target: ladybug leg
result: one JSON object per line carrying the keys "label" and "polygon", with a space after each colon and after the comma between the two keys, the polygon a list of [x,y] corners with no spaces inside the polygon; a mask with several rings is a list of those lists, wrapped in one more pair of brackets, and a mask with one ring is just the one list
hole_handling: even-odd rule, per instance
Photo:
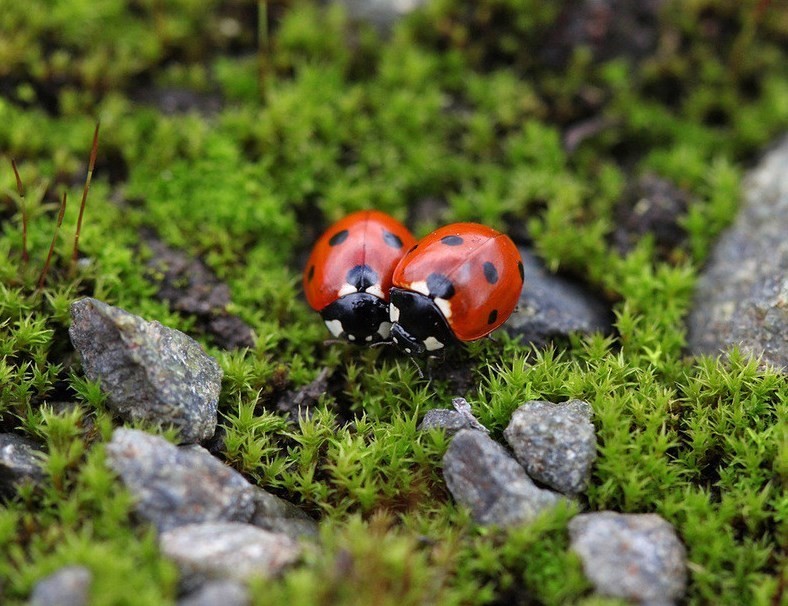
{"label": "ladybug leg", "polygon": [[424,372],[423,372],[421,367],[416,358],[416,357],[412,356],[409,358],[411,362],[415,367],[419,377],[421,379],[425,378]]}

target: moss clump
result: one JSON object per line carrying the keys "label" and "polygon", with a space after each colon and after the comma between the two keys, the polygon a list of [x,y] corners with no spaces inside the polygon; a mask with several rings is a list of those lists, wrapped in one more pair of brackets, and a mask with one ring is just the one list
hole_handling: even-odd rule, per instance
{"label": "moss clump", "polygon": [[[46,478],[40,487],[24,486],[0,511],[0,602],[22,603],[36,580],[66,563],[81,563],[93,571],[95,603],[165,604],[176,600],[177,573],[159,554],[152,532],[133,523],[130,499],[104,464],[104,446],[114,426],[97,385],[86,381],[67,339],[69,302],[90,295],[189,333],[197,322],[156,299],[143,262],[153,254],[141,241],[140,230],[152,228],[169,244],[204,260],[231,290],[231,309],[257,333],[255,347],[229,353],[205,342],[226,373],[218,409],[225,434],[220,456],[249,478],[321,517],[321,547],[281,578],[253,588],[256,603],[610,603],[595,597],[568,545],[566,526],[575,509],[555,509],[531,525],[506,532],[477,528],[447,494],[439,465],[448,442],[443,433],[415,431],[424,412],[464,395],[497,439],[517,406],[528,399],[586,398],[592,405],[601,449],[582,508],[659,513],[675,525],[690,554],[688,604],[779,602],[786,512],[781,487],[785,474],[786,377],[730,352],[727,362],[686,357],[684,323],[696,275],[714,240],[737,212],[741,174],[759,149],[788,126],[784,11],[776,3],[726,0],[663,3],[646,46],[614,48],[560,38],[561,24],[580,17],[573,2],[436,0],[398,25],[388,38],[314,2],[271,5],[271,51],[264,57],[256,45],[256,15],[248,2],[115,2],[28,3],[0,10],[0,133],[0,289],[0,428],[39,440]],[[536,352],[509,338],[474,344],[422,381],[412,363],[383,351],[324,345],[325,330],[299,294],[300,267],[313,240],[329,222],[362,206],[380,208],[406,221],[419,236],[453,219],[484,221],[530,243],[551,267],[581,275],[608,299],[615,313],[616,337],[573,338],[567,347]],[[684,188],[691,202],[682,222],[687,243],[662,256],[647,236],[624,256],[609,244],[617,205],[628,182],[648,172]],[[95,120],[101,119],[100,152],[81,237],[82,261],[73,269],[69,261],[78,205],[68,207],[45,289],[36,289],[63,191],[78,201]],[[309,418],[291,423],[278,406],[322,374],[329,379]],[[173,113],[161,99],[175,90],[187,110]],[[18,196],[10,158],[18,163],[27,194]],[[23,206],[27,219],[29,261],[22,256]],[[567,146],[576,125],[598,125]]]}

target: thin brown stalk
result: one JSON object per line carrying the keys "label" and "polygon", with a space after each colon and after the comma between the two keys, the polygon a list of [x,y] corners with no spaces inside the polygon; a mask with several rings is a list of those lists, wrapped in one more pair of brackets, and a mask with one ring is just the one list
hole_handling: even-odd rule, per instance
{"label": "thin brown stalk", "polygon": [[27,206],[25,200],[25,193],[23,184],[14,159],[11,160],[11,161],[16,180],[17,189],[20,200],[20,209],[22,216],[22,260],[24,264],[27,264],[29,260],[28,247],[28,219]]}
{"label": "thin brown stalk", "polygon": [[82,196],[74,240],[70,271],[73,273],[75,271],[78,254],[79,240],[82,226],[84,211],[97,156],[98,144],[98,138],[100,122],[97,122],[95,127],[92,145],[87,174]]}
{"label": "thin brown stalk", "polygon": [[42,289],[44,285],[46,277],[48,273],[55,245],[60,228],[62,224],[67,202],[67,193],[64,191],[61,203],[56,226],[45,263],[38,281],[38,290]]}

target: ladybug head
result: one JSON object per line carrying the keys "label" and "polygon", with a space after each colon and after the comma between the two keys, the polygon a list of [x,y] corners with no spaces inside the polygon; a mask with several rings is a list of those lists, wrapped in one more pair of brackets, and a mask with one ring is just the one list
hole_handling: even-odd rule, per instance
{"label": "ladybug head", "polygon": [[411,356],[428,355],[458,342],[441,311],[430,297],[416,292],[395,287],[390,290],[390,301],[389,310],[391,325],[391,340],[399,350]]}
{"label": "ladybug head", "polygon": [[388,306],[385,301],[374,295],[364,292],[356,292],[339,298],[327,306],[320,312],[328,329],[335,338],[346,340],[353,343],[367,345],[389,339],[391,325],[389,318]]}

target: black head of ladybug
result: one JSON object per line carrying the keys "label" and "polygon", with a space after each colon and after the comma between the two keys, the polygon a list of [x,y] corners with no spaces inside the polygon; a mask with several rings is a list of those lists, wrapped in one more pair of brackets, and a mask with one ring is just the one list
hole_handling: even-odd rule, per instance
{"label": "black head of ladybug", "polygon": [[375,295],[364,292],[357,292],[342,296],[327,306],[320,312],[328,329],[335,338],[342,339],[359,344],[368,344],[389,340],[390,329],[389,312],[387,303]]}
{"label": "black head of ladybug", "polygon": [[393,287],[390,292],[389,316],[391,321],[391,340],[400,351],[413,356],[430,354],[446,347],[455,345],[459,342],[448,325],[443,314],[433,300],[428,296],[412,291]]}

